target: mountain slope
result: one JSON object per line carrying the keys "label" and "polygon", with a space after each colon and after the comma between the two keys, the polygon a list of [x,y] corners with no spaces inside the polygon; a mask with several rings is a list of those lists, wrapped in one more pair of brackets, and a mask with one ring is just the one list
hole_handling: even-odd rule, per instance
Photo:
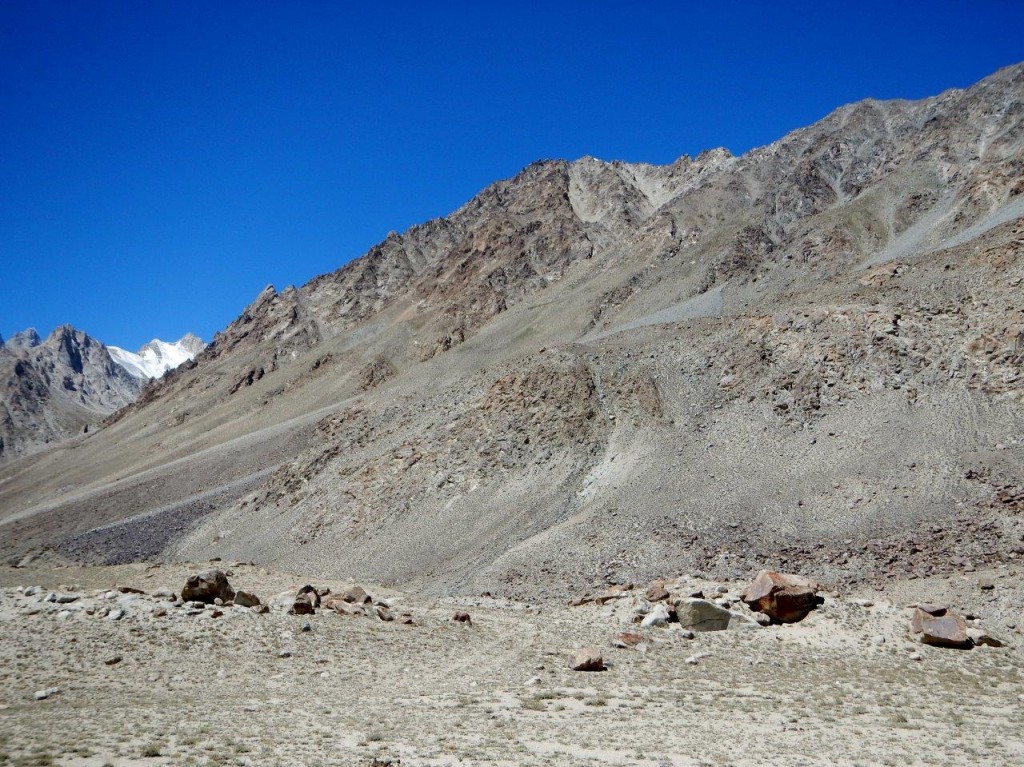
{"label": "mountain slope", "polygon": [[0,470],[0,551],[11,557],[48,545],[52,556],[119,561],[138,557],[229,556],[440,591],[478,589],[522,594],[695,568],[735,573],[774,563],[832,578],[874,577],[896,567],[925,572],[943,558],[978,561],[1012,554],[1020,539],[1024,496],[1022,431],[1024,143],[1024,68],[1016,65],[969,88],[917,102],[860,102],[739,158],[718,149],[665,166],[583,160],[539,162],[488,188],[451,215],[390,236],[360,259],[298,288],[267,289],[191,363],[155,382],[86,443],[69,444]]}

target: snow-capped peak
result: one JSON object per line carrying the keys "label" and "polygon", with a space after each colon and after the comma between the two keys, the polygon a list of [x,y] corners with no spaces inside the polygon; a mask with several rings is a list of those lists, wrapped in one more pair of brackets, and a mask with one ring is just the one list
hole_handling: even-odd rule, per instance
{"label": "snow-capped peak", "polygon": [[170,343],[156,339],[142,346],[136,354],[117,347],[109,346],[108,350],[113,361],[133,376],[140,379],[159,378],[166,372],[194,358],[206,345],[200,339],[190,332],[174,343]]}

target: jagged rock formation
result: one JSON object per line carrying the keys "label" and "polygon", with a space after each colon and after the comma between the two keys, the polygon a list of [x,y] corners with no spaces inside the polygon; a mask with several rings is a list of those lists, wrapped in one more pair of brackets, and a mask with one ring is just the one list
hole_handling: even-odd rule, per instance
{"label": "jagged rock formation", "polygon": [[50,443],[80,432],[97,423],[110,413],[134,400],[142,384],[114,362],[103,344],[68,325],[55,329],[45,341],[40,340],[34,329],[17,333],[0,347],[0,459],[27,454]]}
{"label": "jagged rock formation", "polygon": [[0,340],[0,461],[32,453],[70,436],[87,432],[111,414],[134,401],[150,378],[155,378],[189,360],[206,347],[198,337],[188,334],[174,344],[155,340],[143,346],[137,355],[106,345],[69,325],[58,327],[44,342],[33,327],[14,334],[6,341]]}
{"label": "jagged rock formation", "polygon": [[[362,258],[297,288],[267,289],[194,360],[146,387],[136,403],[118,413],[88,447],[40,456],[29,471],[0,486],[0,521],[11,556],[45,544],[75,558],[226,555],[441,590],[483,588],[513,593],[598,579],[637,579],[689,567],[748,574],[762,567],[813,568],[816,579],[874,577],[895,568],[926,572],[944,555],[972,562],[1010,554],[1019,541],[1024,492],[1021,450],[1024,344],[1024,223],[1024,67],[1016,65],[969,88],[920,101],[860,102],[739,158],[717,149],[661,167],[594,160],[538,162],[487,189],[449,216],[389,236]],[[45,478],[60,461],[66,489],[61,496]]]}

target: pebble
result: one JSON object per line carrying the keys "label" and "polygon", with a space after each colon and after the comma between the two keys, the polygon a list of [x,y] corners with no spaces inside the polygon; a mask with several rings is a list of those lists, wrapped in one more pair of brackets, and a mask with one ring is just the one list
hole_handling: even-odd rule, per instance
{"label": "pebble", "polygon": [[696,665],[702,660],[706,658],[711,657],[711,653],[697,653],[697,654],[690,656],[686,658],[685,662],[690,665]]}
{"label": "pebble", "polygon": [[54,696],[60,692],[59,687],[52,687],[34,692],[34,700],[44,700]]}
{"label": "pebble", "polygon": [[311,622],[307,620],[302,624],[301,629],[302,632],[312,632],[313,628]]}
{"label": "pebble", "polygon": [[915,661],[919,661],[923,660],[923,656],[917,652],[913,652],[908,657],[909,659]]}
{"label": "pebble", "polygon": [[292,655],[291,651],[287,650],[281,650],[278,654],[279,659],[280,658],[288,658],[292,657]]}
{"label": "pebble", "polygon": [[108,620],[118,621],[125,617],[125,611],[120,608],[116,608],[111,610],[106,616]]}
{"label": "pebble", "polygon": [[870,641],[875,645],[880,646],[885,644],[886,638],[882,635],[875,635]]}
{"label": "pebble", "polygon": [[104,660],[104,665],[111,666],[120,663],[123,659],[121,655],[113,655]]}

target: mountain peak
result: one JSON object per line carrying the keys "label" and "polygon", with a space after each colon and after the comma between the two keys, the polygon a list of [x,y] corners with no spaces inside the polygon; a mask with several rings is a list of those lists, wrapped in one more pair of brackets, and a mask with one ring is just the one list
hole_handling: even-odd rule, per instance
{"label": "mountain peak", "polygon": [[200,338],[191,333],[186,333],[178,342],[170,343],[155,338],[144,345],[135,353],[113,346],[108,347],[112,359],[134,377],[142,379],[160,378],[168,371],[194,358],[206,346]]}
{"label": "mountain peak", "polygon": [[34,347],[40,345],[41,339],[35,328],[29,328],[15,333],[3,343],[9,349],[25,349]]}

